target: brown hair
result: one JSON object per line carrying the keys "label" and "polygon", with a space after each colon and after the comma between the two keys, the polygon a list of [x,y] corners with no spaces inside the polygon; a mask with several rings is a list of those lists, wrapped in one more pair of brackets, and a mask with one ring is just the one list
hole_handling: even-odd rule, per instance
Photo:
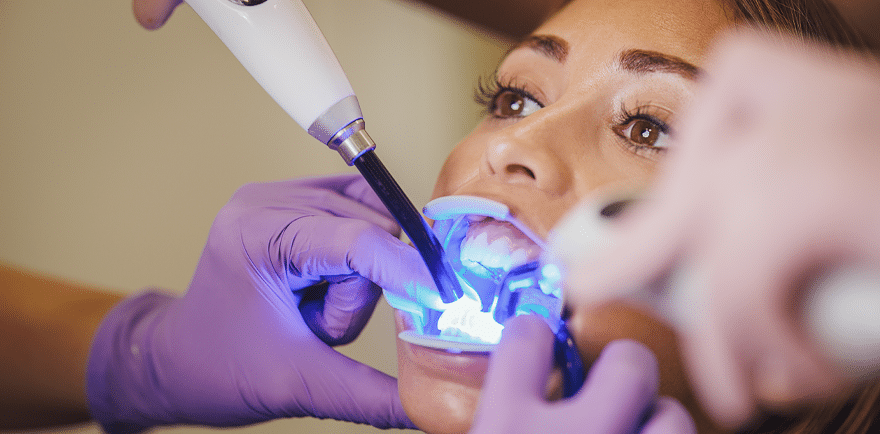
{"label": "brown hair", "polygon": [[825,0],[724,0],[732,12],[734,21],[752,24],[765,28],[799,37],[806,41],[823,42],[834,46],[865,51],[874,49],[863,35],[846,21],[833,4]]}
{"label": "brown hair", "polygon": [[[867,52],[875,50],[861,34],[846,22],[834,6],[826,0],[724,0],[732,13],[734,21],[752,25],[798,37],[807,42],[822,42],[833,46]],[[778,434],[787,433],[810,434],[867,434],[880,432],[880,381],[875,380],[864,385],[847,398],[839,399],[806,409],[797,416],[769,415],[756,427],[745,432],[752,434]]]}
{"label": "brown hair", "polygon": [[848,399],[844,399],[807,409],[798,416],[787,416],[771,415],[764,420],[755,428],[743,432],[743,434],[786,434],[790,433],[807,434],[867,434],[880,432],[880,382],[876,381],[866,385]]}

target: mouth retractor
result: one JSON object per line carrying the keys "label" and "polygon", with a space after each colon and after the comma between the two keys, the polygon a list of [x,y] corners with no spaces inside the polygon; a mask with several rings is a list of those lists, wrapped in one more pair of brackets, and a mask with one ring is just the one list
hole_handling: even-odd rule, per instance
{"label": "mouth retractor", "polygon": [[442,312],[424,308],[421,316],[423,324],[420,331],[408,331],[401,333],[401,339],[418,345],[451,351],[489,352],[499,340],[504,323],[509,317],[528,313],[537,314],[546,319],[552,330],[558,332],[561,324],[562,301],[558,270],[552,265],[542,265],[538,260],[546,244],[528,228],[512,216],[506,205],[484,198],[469,196],[448,196],[432,200],[424,209],[425,215],[435,221],[433,227],[464,290],[465,296],[455,302],[447,304]]}

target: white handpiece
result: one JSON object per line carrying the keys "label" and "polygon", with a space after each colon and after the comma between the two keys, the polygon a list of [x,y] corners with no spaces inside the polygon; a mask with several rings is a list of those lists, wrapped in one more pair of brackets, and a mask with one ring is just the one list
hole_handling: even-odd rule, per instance
{"label": "white handpiece", "polygon": [[292,118],[312,136],[326,144],[341,130],[362,117],[360,107],[349,82],[334,53],[301,0],[185,0],[219,37],[241,63],[259,83]]}
{"label": "white handpiece", "polygon": [[364,122],[359,105],[349,82],[332,50],[301,0],[186,0],[258,82],[295,121],[311,135],[341,155],[347,164],[356,166],[420,253],[433,277],[443,301],[449,303],[462,297],[462,290],[438,240],[428,225],[372,150],[376,146],[364,128]]}

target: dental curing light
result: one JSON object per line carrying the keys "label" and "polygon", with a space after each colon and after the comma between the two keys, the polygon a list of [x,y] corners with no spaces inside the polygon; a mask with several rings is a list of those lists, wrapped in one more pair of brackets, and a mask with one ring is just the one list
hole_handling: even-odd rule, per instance
{"label": "dental curing light", "polygon": [[332,50],[301,0],[186,0],[256,80],[291,117],[312,136],[340,154],[348,165],[357,167],[381,200],[395,218],[422,256],[438,288],[442,300],[447,303],[460,299],[463,293],[458,281],[446,260],[440,243],[408,198],[375,154],[375,144],[364,128],[364,121],[358,101],[346,76]]}

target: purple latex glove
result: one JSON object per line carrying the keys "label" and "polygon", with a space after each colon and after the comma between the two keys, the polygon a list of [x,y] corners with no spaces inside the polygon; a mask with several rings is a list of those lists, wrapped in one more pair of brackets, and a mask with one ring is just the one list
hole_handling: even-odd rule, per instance
{"label": "purple latex glove", "polygon": [[313,416],[370,424],[379,427],[412,427],[401,405],[394,378],[341,355],[314,334],[307,323],[332,344],[354,340],[366,322],[382,292],[377,285],[404,297],[403,288],[415,281],[419,287],[434,288],[429,275],[416,250],[396,238],[399,228],[359,174],[338,176],[249,185],[240,189],[217,216],[187,294],[180,298],[152,291],[125,300],[107,316],[95,337],[88,367],[87,394],[94,417],[111,433],[135,432],[159,424],[198,424],[216,426],[237,426],[283,417]]}
{"label": "purple latex glove", "polygon": [[608,344],[591,368],[585,383],[580,391],[572,398],[557,402],[548,402],[544,397],[545,388],[552,368],[553,334],[541,318],[530,315],[512,318],[506,323],[502,338],[492,357],[471,434],[518,433],[535,433],[539,432],[593,434],[695,434],[696,430],[693,420],[681,404],[669,397],[657,397],[659,381],[657,361],[647,347],[634,341],[620,340]]}

